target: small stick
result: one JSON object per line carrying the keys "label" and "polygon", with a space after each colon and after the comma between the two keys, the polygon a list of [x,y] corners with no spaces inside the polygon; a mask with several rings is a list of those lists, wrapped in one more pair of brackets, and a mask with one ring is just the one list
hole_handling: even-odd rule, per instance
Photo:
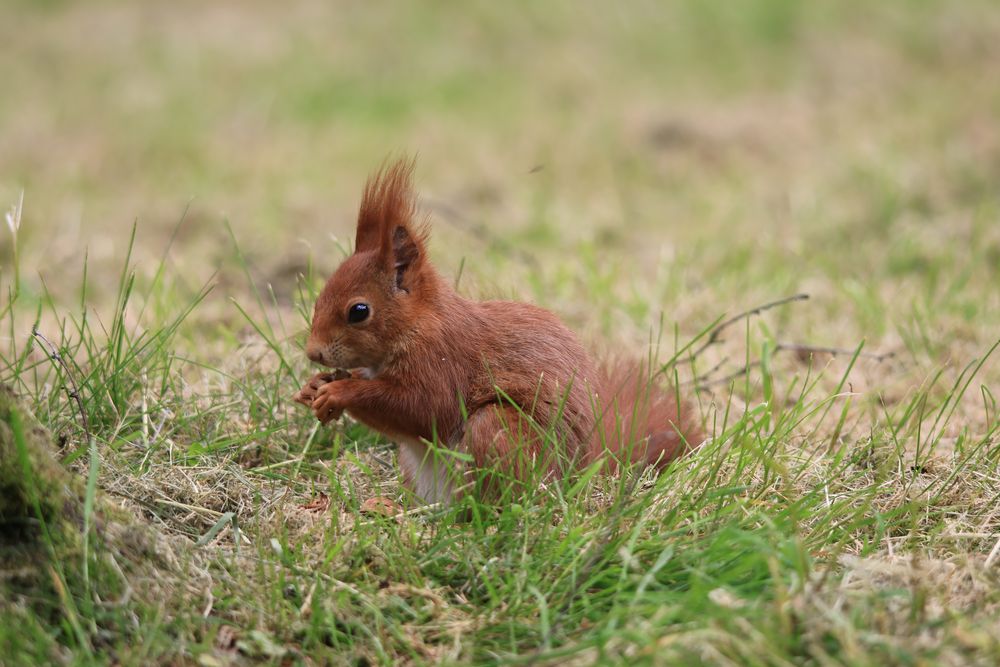
{"label": "small stick", "polygon": [[794,302],[806,300],[810,298],[808,294],[804,293],[800,293],[770,302],[764,304],[742,312],[722,322],[713,329],[704,343],[687,356],[689,362],[694,360],[709,347],[719,341],[722,333],[725,329],[739,321],[748,318],[779,306]]}
{"label": "small stick", "polygon": [[[871,353],[860,352],[851,349],[797,344],[777,343],[774,349],[774,353],[783,352],[797,352],[820,353],[836,356],[848,355],[871,359],[880,363],[895,356],[895,352]],[[721,364],[701,376],[691,379],[680,384],[683,386],[695,385],[695,391],[702,391],[711,386],[724,383],[742,376],[752,369],[760,366],[762,362],[757,360],[747,364],[735,371],[719,378],[709,379],[709,376],[718,370]]]}
{"label": "small stick", "polygon": [[721,377],[709,380],[705,375],[682,384],[695,385],[695,391],[704,391],[711,386],[725,383],[738,378],[746,374],[753,368],[760,366],[762,362],[758,360],[745,365],[738,370]]}
{"label": "small stick", "polygon": [[988,568],[990,567],[1000,554],[1000,538],[998,540],[991,550],[985,562],[985,567]]}
{"label": "small stick", "polygon": [[722,360],[709,370],[694,378],[680,383],[681,386],[693,384],[702,379],[706,379],[708,378],[717,372],[729,361],[729,357],[724,357]]}
{"label": "small stick", "polygon": [[92,442],[92,438],[88,420],[82,401],[78,386],[72,373],[68,365],[53,343],[46,338],[36,327],[32,327],[32,335],[39,340],[41,345],[46,352],[50,359],[59,364],[63,370],[69,384],[67,392],[70,398],[74,400],[77,406],[85,435],[88,443]]}
{"label": "small stick", "polygon": [[811,353],[828,354],[832,356],[853,355],[857,354],[858,357],[871,359],[877,362],[881,362],[891,358],[895,357],[895,352],[885,352],[881,353],[865,352],[858,352],[852,349],[821,346],[816,346],[805,344],[778,343],[774,351],[785,351],[805,353]]}

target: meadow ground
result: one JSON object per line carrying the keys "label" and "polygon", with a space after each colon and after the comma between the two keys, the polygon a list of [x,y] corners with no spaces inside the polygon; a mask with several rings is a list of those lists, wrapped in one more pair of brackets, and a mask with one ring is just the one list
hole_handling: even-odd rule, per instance
{"label": "meadow ground", "polygon": [[[1000,362],[989,357],[1000,331],[1000,13],[993,2],[751,0],[721,3],[510,3],[12,2],[0,6],[0,204],[13,209],[0,236],[0,378],[49,431],[70,479],[47,467],[28,415],[0,406],[6,460],[0,460],[0,663],[326,664],[460,663],[789,665],[990,664],[1000,663]],[[467,296],[527,299],[556,311],[596,349],[658,354],[670,379],[694,397],[713,440],[658,478],[589,476],[543,485],[520,502],[491,507],[465,500],[471,521],[455,521],[456,508],[418,507],[399,488],[392,446],[357,424],[322,428],[289,397],[312,370],[301,351],[313,294],[350,246],[354,213],[367,172],[401,150],[420,155],[415,180],[433,224],[432,257]],[[719,318],[799,292],[811,296],[742,320],[690,362]],[[397,499],[407,510],[397,518],[363,515],[361,503],[378,494]],[[51,360],[33,326],[60,351],[65,367]]]}

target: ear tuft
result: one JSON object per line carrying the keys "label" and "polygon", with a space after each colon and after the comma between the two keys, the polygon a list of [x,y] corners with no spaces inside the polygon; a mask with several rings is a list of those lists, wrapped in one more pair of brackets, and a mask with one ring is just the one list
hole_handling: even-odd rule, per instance
{"label": "ear tuft", "polygon": [[402,158],[381,168],[371,176],[366,184],[359,212],[356,235],[355,252],[378,250],[383,253],[391,252],[396,227],[408,227],[416,210],[411,185],[411,176],[414,166],[414,160]]}

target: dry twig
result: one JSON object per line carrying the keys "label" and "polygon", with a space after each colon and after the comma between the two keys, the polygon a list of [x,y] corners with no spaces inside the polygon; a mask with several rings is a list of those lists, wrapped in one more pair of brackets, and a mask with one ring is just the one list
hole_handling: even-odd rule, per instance
{"label": "dry twig", "polygon": [[[704,342],[688,354],[682,361],[692,364],[711,346],[721,341],[723,332],[732,325],[771,309],[794,302],[810,299],[807,293],[799,293],[760,305],[737,314],[721,322],[710,331]],[[792,343],[779,343],[775,345],[773,353],[792,352],[800,355],[827,354],[832,356],[853,355],[881,362],[893,357],[895,352],[875,353],[868,353],[853,349]],[[680,386],[694,386],[696,391],[705,391],[708,387],[729,382],[746,374],[752,369],[760,366],[762,362],[758,360],[749,362],[738,369],[721,377],[715,378],[711,377],[725,365],[727,359],[723,359],[706,372],[680,384]]]}
{"label": "dry twig", "polygon": [[773,301],[742,312],[722,322],[713,329],[703,343],[686,357],[687,363],[692,363],[709,347],[719,341],[724,330],[735,323],[779,306],[794,302],[806,300],[810,298],[808,294],[800,293]]}
{"label": "dry twig", "polygon": [[78,409],[87,443],[91,443],[92,438],[87,415],[83,405],[79,389],[73,374],[65,360],[59,352],[55,345],[49,340],[36,327],[32,327],[32,334],[40,343],[49,358],[60,366],[63,370],[68,382],[67,393],[70,398],[74,400]]}
{"label": "dry twig", "polygon": [[[800,344],[777,343],[772,353],[787,352],[793,352],[799,354],[827,354],[834,356],[856,355],[860,358],[866,358],[880,363],[895,356],[895,352],[871,353],[862,352],[854,349],[807,345]],[[755,360],[746,364],[737,370],[717,378],[709,377],[720,369],[721,363],[706,373],[680,384],[683,386],[689,386],[694,385],[695,391],[705,391],[711,386],[727,383],[744,375],[754,368],[758,367],[762,364],[762,360]]]}

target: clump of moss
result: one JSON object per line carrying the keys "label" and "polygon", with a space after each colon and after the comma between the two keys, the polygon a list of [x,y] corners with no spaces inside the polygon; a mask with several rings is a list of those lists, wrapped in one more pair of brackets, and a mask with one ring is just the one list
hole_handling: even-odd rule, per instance
{"label": "clump of moss", "polygon": [[[55,638],[52,649],[62,646],[84,644],[87,651],[91,648],[90,641],[79,619],[77,600],[87,600],[91,572],[83,576],[83,482],[59,463],[51,435],[23,405],[9,387],[0,386],[0,622],[12,630],[2,638],[6,651],[18,661],[47,660],[55,655],[34,652],[43,646],[36,641],[19,641],[24,634]],[[76,629],[71,635],[62,628]],[[28,654],[20,650],[25,647],[32,649]]]}
{"label": "clump of moss", "polygon": [[[81,478],[61,465],[53,438],[8,387],[0,386],[0,627],[0,653],[14,651],[22,662],[47,661],[66,649],[94,652],[111,636],[126,641],[142,612],[143,596],[135,591],[155,592],[176,580],[178,563],[174,545],[157,536],[141,521],[99,496],[94,501],[90,535],[84,533],[85,486]],[[25,632],[34,635],[36,641],[22,641]],[[49,654],[35,652],[48,642]],[[19,645],[31,648],[30,653],[18,652]]]}
{"label": "clump of moss", "polygon": [[23,407],[10,387],[0,386],[0,563],[7,565],[12,558],[22,557],[43,548],[46,540],[73,541],[72,536],[78,534],[82,515],[83,490],[81,480],[71,474],[58,462],[51,434]]}

